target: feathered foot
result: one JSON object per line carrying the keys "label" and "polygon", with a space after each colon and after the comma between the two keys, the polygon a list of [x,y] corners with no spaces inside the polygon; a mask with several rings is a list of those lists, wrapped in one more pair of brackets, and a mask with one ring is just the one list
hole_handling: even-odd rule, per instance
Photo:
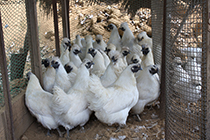
{"label": "feathered foot", "polygon": [[139,115],[140,114],[136,114],[137,117],[139,122],[141,121],[141,119]]}
{"label": "feathered foot", "polygon": [[70,140],[69,131],[69,129],[67,129],[67,138],[66,136],[67,140]]}
{"label": "feathered foot", "polygon": [[50,136],[51,138],[51,134],[49,128],[46,135],[46,136]]}
{"label": "feathered foot", "polygon": [[123,124],[119,124],[119,125],[115,131],[116,132],[120,132],[121,130],[121,128],[123,128],[127,125]]}
{"label": "feathered foot", "polygon": [[59,128],[57,128],[57,132],[59,133],[59,137],[63,137],[63,136],[65,132],[61,132]]}

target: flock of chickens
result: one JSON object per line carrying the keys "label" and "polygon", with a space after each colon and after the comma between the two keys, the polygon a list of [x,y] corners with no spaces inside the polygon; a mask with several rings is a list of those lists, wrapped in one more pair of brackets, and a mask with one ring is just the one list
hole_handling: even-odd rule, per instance
{"label": "flock of chickens", "polygon": [[145,105],[152,104],[158,97],[160,93],[160,82],[158,74],[159,66],[154,64],[152,45],[152,40],[144,31],[140,33],[135,37],[126,22],[125,22],[120,25],[120,29],[124,32],[122,38],[120,36],[117,27],[113,24],[107,25],[111,32],[109,40],[107,43],[104,41],[102,35],[96,35],[95,40],[93,40],[91,35],[88,35],[82,38],[78,34],[72,44],[68,38],[64,38],[61,43],[61,56],[42,60],[43,68],[43,89],[37,77],[31,72],[27,73],[28,81],[25,97],[26,105],[30,111],[44,127],[48,129],[48,135],[51,129],[58,129],[59,136],[63,136],[58,127],[63,126],[67,131],[67,135],[69,138],[69,130],[70,130],[77,126],[84,126],[88,121],[93,112],[98,120],[109,125],[115,124],[119,124],[119,128],[125,125],[129,113],[136,114],[140,120],[138,115],[143,112]]}

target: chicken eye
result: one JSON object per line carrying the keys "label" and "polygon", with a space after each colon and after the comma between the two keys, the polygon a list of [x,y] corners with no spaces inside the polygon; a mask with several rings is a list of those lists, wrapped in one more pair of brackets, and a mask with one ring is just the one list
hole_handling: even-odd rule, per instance
{"label": "chicken eye", "polygon": [[143,37],[139,38],[138,39],[139,42],[143,40],[145,38]]}

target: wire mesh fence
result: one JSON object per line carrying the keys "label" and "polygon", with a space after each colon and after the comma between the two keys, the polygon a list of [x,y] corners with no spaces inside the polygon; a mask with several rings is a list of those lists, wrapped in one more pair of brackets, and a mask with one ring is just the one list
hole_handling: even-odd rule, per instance
{"label": "wire mesh fence", "polygon": [[[11,0],[9,1],[1,1],[0,5],[3,28],[4,36],[5,49],[6,53],[7,66],[10,83],[10,90],[12,97],[14,97],[18,94],[25,88],[26,84],[25,78],[23,78],[24,73],[25,69],[25,63],[28,62],[28,56],[27,58],[29,46],[28,43],[29,43],[26,37],[27,27],[26,13],[24,1],[16,1]],[[4,105],[3,94],[1,89],[1,100],[0,105],[2,106]]]}
{"label": "wire mesh fence", "polygon": [[[30,23],[27,22],[27,9],[25,0],[2,0],[0,3],[1,15],[3,27],[5,48],[7,60],[7,66],[9,78],[11,96],[14,97],[20,93],[25,89],[27,83],[25,77],[26,73],[31,70],[30,46],[29,30],[28,27]],[[37,3],[37,16],[39,32],[40,48],[41,58],[47,58],[55,55],[55,41],[54,32],[53,17],[52,13],[47,15],[46,12],[39,4],[39,0]],[[3,91],[2,86],[0,88],[0,106],[4,106]],[[61,19],[59,25],[60,31],[60,35],[59,39],[63,39],[62,32]],[[2,80],[0,78],[0,85],[2,85]],[[58,5],[58,14],[60,10]]]}
{"label": "wire mesh fence", "polygon": [[206,1],[198,0],[200,1],[194,1],[168,0],[167,3],[166,36],[166,71],[166,90],[167,94],[166,99],[166,137],[169,139],[200,139],[204,138],[203,132],[205,128],[203,126],[205,118],[204,117],[203,107],[202,104],[205,104],[205,98],[203,98],[205,94],[204,90],[205,86],[203,77],[202,73],[207,73],[203,68],[207,61],[201,61],[204,56],[203,52],[206,46],[204,42],[202,42],[202,32],[205,32],[202,28],[202,14],[206,12],[206,8],[202,6]]}

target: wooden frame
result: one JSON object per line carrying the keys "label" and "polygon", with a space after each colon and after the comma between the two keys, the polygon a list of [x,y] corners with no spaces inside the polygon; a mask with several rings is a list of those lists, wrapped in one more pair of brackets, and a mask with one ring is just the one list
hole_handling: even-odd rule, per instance
{"label": "wooden frame", "polygon": [[[35,120],[35,119],[30,113],[25,105],[25,89],[24,91],[15,97],[12,101],[13,121],[12,123],[14,127],[14,139],[20,139],[20,138],[25,132],[28,128]],[[1,140],[5,140],[7,139],[6,136],[5,122],[6,122],[5,107],[2,107],[0,111],[0,138]]]}

